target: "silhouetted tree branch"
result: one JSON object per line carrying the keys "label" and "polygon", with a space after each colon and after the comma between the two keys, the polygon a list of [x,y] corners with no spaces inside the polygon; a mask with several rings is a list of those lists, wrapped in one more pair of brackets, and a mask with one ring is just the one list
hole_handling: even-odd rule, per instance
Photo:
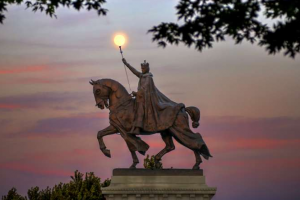
{"label": "silhouetted tree branch", "polygon": [[[208,0],[180,0],[179,4],[176,6],[179,23],[162,23],[158,26],[154,26],[149,32],[153,34],[153,41],[157,41],[159,46],[166,47],[168,43],[177,45],[181,43],[189,47],[193,45],[199,52],[206,48],[211,48],[214,42],[224,41],[226,36],[231,37],[238,44],[245,40],[252,43],[256,42],[260,46],[264,46],[269,54],[275,54],[283,50],[284,54],[294,58],[296,54],[300,52],[300,0],[220,0],[216,1]],[[257,17],[264,8],[263,14],[265,18],[274,20],[273,26],[269,27]],[[277,19],[281,19],[279,22]]]}
{"label": "silhouetted tree branch", "polygon": [[[205,48],[211,48],[214,42],[224,41],[226,37],[230,37],[238,44],[244,41],[248,41],[251,43],[257,43],[257,45],[265,47],[269,54],[275,54],[284,51],[284,54],[294,58],[296,54],[300,52],[300,0],[202,0],[180,0],[176,7],[179,23],[162,23],[147,31],[153,34],[152,40],[158,43],[159,46],[165,47],[169,44],[183,44],[189,47],[194,46],[196,50],[201,51]],[[25,3],[27,8],[31,8],[34,12],[39,11],[44,12],[51,17],[56,17],[55,13],[56,9],[60,6],[72,7],[78,10],[84,9],[97,11],[99,15],[106,15],[107,10],[101,7],[107,1],[103,0],[38,0],[34,1],[14,0],[2,0],[0,3],[0,24],[5,18],[4,14],[8,4],[18,4]],[[269,26],[257,16],[262,12],[265,18],[273,20],[272,26]]]}
{"label": "silhouetted tree branch", "polygon": [[68,7],[68,8],[72,7],[79,11],[79,10],[84,9],[89,10],[93,10],[97,11],[98,15],[106,15],[106,14],[108,10],[101,7],[106,1],[107,0],[34,0],[36,1],[28,0],[1,0],[0,3],[0,23],[2,23],[5,18],[4,12],[7,11],[7,5],[11,4],[15,4],[20,5],[21,3],[25,3],[26,7],[32,9],[32,11],[36,12],[37,11],[44,12],[51,17],[56,17],[55,12],[58,7]]}

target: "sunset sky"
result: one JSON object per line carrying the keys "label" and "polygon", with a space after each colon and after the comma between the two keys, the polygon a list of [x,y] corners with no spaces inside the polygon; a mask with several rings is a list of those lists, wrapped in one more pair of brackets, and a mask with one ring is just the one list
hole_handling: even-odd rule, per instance
{"label": "sunset sky", "polygon": [[[200,132],[214,157],[202,164],[208,185],[218,188],[215,200],[279,200],[283,199],[299,200],[300,196],[300,60],[299,55],[294,59],[281,55],[268,55],[263,48],[247,43],[236,45],[229,37],[224,43],[215,43],[213,49],[206,49],[201,53],[183,46],[169,46],[163,50],[151,41],[151,34],[146,34],[149,29],[162,22],[177,22],[175,6],[178,0],[109,0],[104,6],[109,10],[108,15],[99,17],[96,13],[63,8],[57,10],[57,20],[39,12],[34,13],[23,6],[9,6],[4,24],[0,26],[0,190],[0,196],[5,195],[14,185],[20,194],[25,195],[28,189],[34,186],[42,188],[70,180],[70,176],[78,169],[82,173],[93,172],[102,179],[110,178],[113,168],[128,168],[132,162],[130,153],[120,135],[106,136],[104,140],[112,155],[111,159],[104,156],[99,149],[96,136],[98,131],[108,126],[108,110],[96,109],[91,85],[87,82],[91,79],[111,78],[120,82],[128,89],[124,68],[118,48],[113,43],[113,35],[121,32],[127,35],[128,40],[123,50],[124,56],[130,64],[140,70],[140,63],[147,59],[150,64],[156,86],[167,96],[174,101],[183,103],[187,106],[195,106],[201,109],[201,125],[193,132]],[[164,168],[192,168],[194,161],[194,153],[175,142],[176,150],[163,157]],[[154,155],[165,146],[159,135],[141,136],[151,147],[147,154]],[[138,79],[129,72],[131,87],[136,91]],[[138,167],[142,168],[143,156],[138,155],[140,160]]]}

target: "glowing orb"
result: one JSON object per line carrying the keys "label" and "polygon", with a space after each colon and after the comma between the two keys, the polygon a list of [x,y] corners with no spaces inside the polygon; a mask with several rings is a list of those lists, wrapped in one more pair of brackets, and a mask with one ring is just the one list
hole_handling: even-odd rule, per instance
{"label": "glowing orb", "polygon": [[120,46],[124,45],[125,41],[125,37],[122,35],[116,35],[114,38],[114,43],[118,46]]}

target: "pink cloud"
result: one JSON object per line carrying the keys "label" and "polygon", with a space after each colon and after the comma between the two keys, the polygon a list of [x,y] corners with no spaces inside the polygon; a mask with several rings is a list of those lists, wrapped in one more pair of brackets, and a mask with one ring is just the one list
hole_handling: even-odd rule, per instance
{"label": "pink cloud", "polygon": [[257,118],[234,117],[229,116],[225,117],[206,117],[201,120],[201,126],[197,130],[203,135],[204,139],[209,137],[218,138],[231,138],[238,139],[243,138],[254,139],[252,138],[261,139],[269,138],[276,139],[300,139],[299,135],[300,129],[300,118],[284,117]]}
{"label": "pink cloud", "polygon": [[219,160],[214,162],[218,164],[218,165],[223,166],[241,167],[245,167],[245,169],[250,170],[258,167],[259,165],[261,168],[261,170],[269,170],[268,168],[271,166],[273,166],[277,168],[292,168],[296,169],[300,168],[300,158],[270,158],[268,159],[259,159],[255,160],[251,159],[246,159],[226,160]]}
{"label": "pink cloud", "polygon": [[48,67],[44,66],[27,66],[29,67],[18,68],[12,69],[8,69],[0,70],[0,75],[2,74],[6,75],[4,74],[15,74],[24,73],[39,72],[43,71],[48,70]]}
{"label": "pink cloud", "polygon": [[20,82],[26,84],[47,84],[60,83],[64,83],[69,81],[70,80],[61,79],[57,79],[41,78],[23,78],[25,79],[20,79]]}
{"label": "pink cloud", "polygon": [[300,139],[292,140],[287,140],[281,139],[283,140],[269,139],[239,139],[235,141],[234,140],[233,144],[235,148],[246,149],[276,149],[290,147],[295,145],[300,147]]}
{"label": "pink cloud", "polygon": [[8,85],[17,84],[54,84],[73,83],[77,83],[88,84],[91,78],[92,79],[97,80],[100,78],[98,77],[90,77],[72,78],[69,77],[75,77],[79,75],[75,72],[69,70],[63,71],[57,69],[59,68],[52,67],[53,69],[51,70],[51,74],[50,76],[50,71],[45,74],[39,74],[39,77],[22,78],[18,78],[13,80],[10,80],[0,81],[0,84],[10,84]]}
{"label": "pink cloud", "polygon": [[[73,106],[79,103],[80,102],[81,103],[86,102],[86,103],[90,102],[90,104],[94,103],[94,99],[91,92],[40,92],[40,93],[21,95],[17,95],[2,97],[0,99],[0,105],[3,105],[0,108],[12,109],[15,108],[25,108],[29,109],[46,108],[50,108],[64,110],[66,107],[66,110],[70,110],[71,107],[70,107],[73,102]],[[73,108],[76,109],[77,111],[77,108]]]}
{"label": "pink cloud", "polygon": [[23,156],[32,161],[41,162],[49,161],[53,164],[54,163],[59,163],[63,161],[65,162],[69,159],[68,158],[86,157],[90,157],[89,158],[98,156],[100,151],[98,147],[97,145],[97,147],[89,149],[77,148],[70,150],[65,151],[49,152],[40,152],[28,154],[26,154]]}
{"label": "pink cloud", "polygon": [[207,144],[209,144],[209,148],[214,152],[217,153],[221,153],[248,150],[266,150],[287,149],[300,149],[300,139],[274,139],[270,138],[260,139],[254,139],[240,138],[236,139],[232,138],[228,138],[220,136],[221,137],[216,138],[212,138],[210,137],[206,139]]}
{"label": "pink cloud", "polygon": [[76,155],[87,156],[95,155],[99,153],[98,150],[99,149],[74,149],[72,152],[72,154]]}
{"label": "pink cloud", "polygon": [[49,169],[44,166],[42,167],[44,168],[39,168],[39,167],[28,164],[13,162],[10,162],[6,163],[0,163],[0,169],[7,169],[20,171],[29,173],[42,175],[55,176],[69,176],[73,174],[73,172],[71,171],[52,169],[54,168]]}
{"label": "pink cloud", "polygon": [[95,135],[95,139],[98,131],[109,126],[108,119],[108,112],[94,112],[92,113],[83,113],[67,116],[69,117],[64,117],[50,118],[37,121],[35,125],[29,128],[23,130],[19,132],[12,133],[8,137],[12,138],[13,137],[24,137],[32,139],[41,137],[54,138],[69,137],[70,135],[79,134],[91,134]]}

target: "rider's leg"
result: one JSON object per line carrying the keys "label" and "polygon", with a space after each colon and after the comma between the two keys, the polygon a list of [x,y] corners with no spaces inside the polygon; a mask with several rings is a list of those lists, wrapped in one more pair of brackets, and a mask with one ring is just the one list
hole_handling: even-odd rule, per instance
{"label": "rider's leg", "polygon": [[132,129],[130,132],[131,133],[136,135],[140,134],[141,129],[143,128],[144,114],[144,99],[142,94],[140,93],[142,92],[138,92],[136,99],[137,106],[136,109],[135,118]]}

